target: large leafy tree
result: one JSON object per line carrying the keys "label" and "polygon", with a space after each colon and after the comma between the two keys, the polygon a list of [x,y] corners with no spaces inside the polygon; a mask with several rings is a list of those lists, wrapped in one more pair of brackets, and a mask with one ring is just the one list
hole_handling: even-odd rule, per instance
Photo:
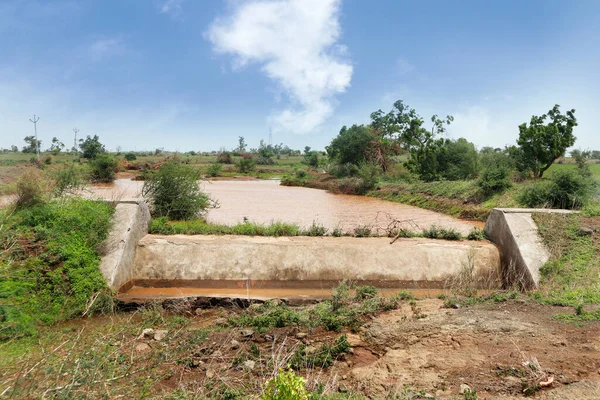
{"label": "large leafy tree", "polygon": [[24,140],[27,145],[22,148],[22,152],[25,153],[37,153],[37,149],[42,147],[41,146],[42,140],[37,140],[36,142],[35,136],[31,135],[33,136],[25,136]]}
{"label": "large leafy tree", "polygon": [[333,162],[339,164],[351,164],[358,165],[367,161],[367,151],[372,140],[373,136],[369,127],[364,125],[353,125],[349,128],[343,125],[337,137],[334,138],[331,143],[326,149],[329,159]]}
{"label": "large leafy tree", "polygon": [[578,125],[574,114],[576,110],[572,109],[564,115],[560,113],[560,105],[555,105],[548,113],[540,116],[532,116],[529,124],[524,123],[519,126],[519,137],[517,143],[527,161],[529,166],[535,178],[541,178],[546,170],[560,157],[564,155],[567,149],[575,143],[576,138],[573,133],[574,127]]}
{"label": "large leafy tree", "polygon": [[83,154],[83,158],[90,159],[96,158],[100,154],[105,152],[105,148],[103,144],[99,142],[99,137],[95,134],[92,138],[88,135],[85,140],[81,139],[79,146]]}

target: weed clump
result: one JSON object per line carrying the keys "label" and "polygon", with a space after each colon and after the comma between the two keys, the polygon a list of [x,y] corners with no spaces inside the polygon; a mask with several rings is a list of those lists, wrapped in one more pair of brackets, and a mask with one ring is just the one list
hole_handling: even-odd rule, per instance
{"label": "weed clump", "polygon": [[459,240],[463,237],[457,230],[450,228],[445,228],[432,225],[429,229],[424,229],[422,233],[424,238],[434,239],[455,240]]}
{"label": "weed clump", "polygon": [[28,168],[25,172],[19,179],[16,185],[16,208],[22,208],[34,206],[46,203],[50,198],[51,189],[48,180],[39,169],[33,168]]}

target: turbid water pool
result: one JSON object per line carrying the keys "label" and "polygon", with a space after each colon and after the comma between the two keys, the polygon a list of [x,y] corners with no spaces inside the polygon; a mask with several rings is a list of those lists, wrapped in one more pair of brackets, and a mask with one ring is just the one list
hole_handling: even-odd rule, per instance
{"label": "turbid water pool", "polygon": [[[358,226],[368,226],[382,234],[393,220],[402,221],[402,227],[415,231],[435,225],[456,229],[465,235],[475,226],[481,226],[476,222],[460,220],[440,213],[398,203],[362,196],[332,194],[323,190],[307,188],[280,186],[278,180],[228,181],[227,180],[201,182],[202,187],[219,204],[218,208],[209,210],[206,219],[211,222],[232,225],[246,220],[260,224],[267,224],[276,221],[298,224],[303,227],[308,227],[314,222],[322,225],[331,230],[339,228],[343,231],[349,231]],[[89,196],[113,200],[140,197],[143,182],[120,179],[111,184],[95,185],[90,188]]]}

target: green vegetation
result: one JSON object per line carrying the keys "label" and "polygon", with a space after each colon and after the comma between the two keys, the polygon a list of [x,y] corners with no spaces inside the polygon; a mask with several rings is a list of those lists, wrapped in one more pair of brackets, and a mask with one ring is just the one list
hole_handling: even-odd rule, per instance
{"label": "green vegetation", "polygon": [[[560,114],[560,105],[555,105],[548,113],[541,116],[532,116],[529,126],[525,122],[519,126],[519,137],[517,143],[523,159],[527,167],[533,174],[537,178],[541,178],[546,170],[559,158],[565,155],[566,150],[574,144],[576,139],[573,133],[573,129],[577,126],[577,122],[574,109],[567,111],[566,115]],[[549,122],[545,124],[548,118]]]}
{"label": "green vegetation", "polygon": [[0,253],[0,338],[34,333],[36,325],[40,323],[48,324],[111,306],[112,301],[98,267],[100,258],[98,248],[106,236],[113,208],[106,203],[77,199],[59,199],[46,204],[32,203],[13,212],[4,209],[0,223],[1,248]]}
{"label": "green vegetation", "polygon": [[197,217],[208,209],[211,204],[209,197],[201,189],[198,183],[201,173],[186,165],[182,164],[177,159],[172,159],[165,163],[161,167],[155,174],[149,175],[144,184],[142,191],[143,196],[150,200],[153,215],[160,217],[166,217],[177,220],[191,219]]}
{"label": "green vegetation", "polygon": [[520,204],[529,207],[546,207],[568,209],[579,209],[586,203],[590,196],[594,185],[587,179],[579,173],[574,171],[558,171],[551,175],[549,180],[537,182],[523,191],[519,199]]}
{"label": "green vegetation", "polygon": [[115,171],[117,164],[115,160],[111,155],[104,153],[98,153],[94,158],[89,161],[90,169],[90,180],[93,182],[99,182],[103,183],[110,182],[114,181],[115,177]]}
{"label": "green vegetation", "polygon": [[404,292],[398,292],[397,296],[389,297],[380,296],[375,288],[369,287],[354,286],[347,282],[343,282],[332,291],[332,299],[304,308],[293,308],[286,305],[268,301],[243,313],[229,319],[229,326],[252,327],[261,331],[271,328],[279,328],[292,326],[313,329],[321,327],[329,331],[340,332],[344,327],[356,331],[364,322],[363,316],[379,312],[398,308],[402,300],[408,300],[411,296]]}
{"label": "green vegetation", "polygon": [[541,235],[552,256],[551,260],[544,265],[540,270],[542,278],[540,288],[534,295],[535,299],[545,304],[568,306],[575,307],[600,303],[600,289],[598,279],[600,271],[600,245],[594,235],[584,233],[581,228],[597,229],[600,224],[597,217],[587,219],[583,216],[577,215],[537,214],[533,216],[538,226]]}

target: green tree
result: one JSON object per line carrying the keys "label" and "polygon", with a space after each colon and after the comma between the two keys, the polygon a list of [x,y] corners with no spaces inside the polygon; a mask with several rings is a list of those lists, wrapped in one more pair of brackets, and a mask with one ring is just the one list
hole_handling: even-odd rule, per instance
{"label": "green tree", "polygon": [[246,151],[247,143],[246,145],[245,139],[243,136],[239,136],[238,139],[238,146],[236,150],[240,153],[242,153]]}
{"label": "green tree", "polygon": [[439,166],[441,176],[447,180],[457,180],[470,179],[477,176],[478,164],[478,153],[473,143],[470,142],[463,138],[456,140],[445,140],[442,149],[437,154],[437,162]]}
{"label": "green tree", "polygon": [[529,166],[535,178],[541,178],[546,170],[560,157],[564,155],[567,149],[575,143],[576,138],[573,134],[573,130],[577,123],[574,113],[574,109],[567,111],[566,115],[560,114],[560,105],[555,105],[548,113],[540,116],[532,116],[529,125],[525,122],[519,126],[519,137],[517,143],[526,159],[529,160]]}
{"label": "green tree", "polygon": [[586,177],[591,176],[591,172],[587,164],[587,160],[591,158],[592,154],[591,151],[587,150],[583,151],[579,149],[573,149],[570,154],[572,158],[574,158],[578,168],[579,173]]}
{"label": "green tree", "polygon": [[64,143],[61,142],[55,137],[52,138],[51,146],[49,150],[55,156],[59,154],[65,146]]}
{"label": "green tree", "polygon": [[37,153],[37,149],[42,147],[41,146],[42,142],[43,141],[39,140],[36,141],[35,136],[31,135],[33,136],[27,136],[23,139],[27,145],[22,148],[22,152],[25,153],[33,153],[33,154]]}
{"label": "green tree", "polygon": [[364,125],[353,125],[349,128],[343,126],[338,135],[332,141],[330,145],[325,148],[330,161],[341,165],[346,164],[360,165],[366,161],[366,156],[370,144],[373,138],[369,127]]}
{"label": "green tree", "polygon": [[18,147],[14,145],[11,146],[11,151],[14,152],[18,152]]}
{"label": "green tree", "polygon": [[92,138],[88,135],[85,140],[80,138],[79,142],[79,146],[83,154],[83,158],[90,159],[96,158],[100,154],[105,152],[105,148],[103,144],[99,142],[99,137],[95,134]]}

